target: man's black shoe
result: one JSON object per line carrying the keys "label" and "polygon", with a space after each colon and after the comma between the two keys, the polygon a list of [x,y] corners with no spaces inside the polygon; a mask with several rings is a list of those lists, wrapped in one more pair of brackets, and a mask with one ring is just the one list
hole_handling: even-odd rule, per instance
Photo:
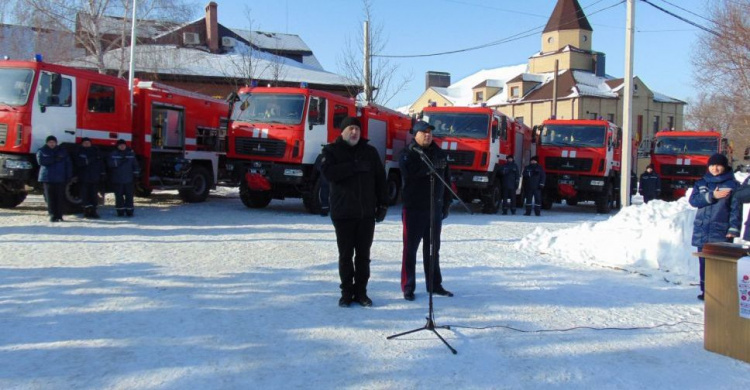
{"label": "man's black shoe", "polygon": [[702,301],[704,301],[704,293],[702,293],[698,295],[697,298]]}
{"label": "man's black shoe", "polygon": [[338,305],[341,307],[349,307],[352,302],[352,298],[351,296],[343,295],[339,300]]}
{"label": "man's black shoe", "polygon": [[442,287],[439,288],[434,290],[433,293],[437,295],[449,297],[453,297],[454,295],[453,293],[447,290]]}
{"label": "man's black shoe", "polygon": [[354,300],[362,306],[364,307],[368,307],[372,306],[373,303],[371,299],[365,294],[361,295],[356,296]]}
{"label": "man's black shoe", "polygon": [[414,301],[415,299],[415,294],[412,292],[405,292],[404,295],[404,299],[408,301]]}
{"label": "man's black shoe", "polygon": [[502,215],[507,215],[508,211],[507,213],[507,210],[503,210],[502,213]]}

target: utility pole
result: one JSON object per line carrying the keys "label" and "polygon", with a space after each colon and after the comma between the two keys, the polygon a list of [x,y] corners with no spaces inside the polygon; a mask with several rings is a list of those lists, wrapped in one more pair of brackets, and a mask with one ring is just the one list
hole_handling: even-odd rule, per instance
{"label": "utility pole", "polygon": [[372,89],[371,80],[370,57],[370,48],[369,25],[369,21],[364,21],[364,44],[363,49],[364,55],[363,64],[364,68],[363,81],[363,86],[365,98],[365,102],[368,104],[372,102]]}
{"label": "utility pole", "polygon": [[137,0],[133,0],[133,5],[131,27],[131,42],[130,53],[129,74],[128,83],[130,94],[130,102],[131,112],[135,111],[133,105],[134,97],[133,99],[134,68],[134,53],[136,42],[136,16]]}
{"label": "utility pole", "polygon": [[624,80],[623,123],[621,173],[621,181],[620,196],[622,207],[630,206],[632,151],[632,111],[633,89],[633,66],[634,44],[634,32],[635,0],[627,0],[626,30],[625,71]]}

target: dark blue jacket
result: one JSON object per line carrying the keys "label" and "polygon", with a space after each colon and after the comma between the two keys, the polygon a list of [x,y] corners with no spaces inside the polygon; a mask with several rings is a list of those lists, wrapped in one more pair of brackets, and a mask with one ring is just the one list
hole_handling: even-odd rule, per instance
{"label": "dark blue jacket", "polygon": [[134,182],[135,177],[139,174],[139,165],[134,153],[131,148],[127,148],[123,151],[117,149],[109,154],[107,161],[107,165],[109,168],[109,179],[112,184],[125,184]]}
{"label": "dark blue jacket", "polygon": [[536,164],[530,164],[524,168],[523,174],[524,184],[524,188],[525,192],[532,192],[544,187],[546,175],[543,169],[539,163]]}
{"label": "dark blue jacket", "polygon": [[[739,237],[742,214],[741,204],[734,195],[734,191],[739,188],[739,183],[735,180],[732,172],[726,172],[715,177],[709,173],[695,183],[688,202],[693,206],[698,208],[693,226],[692,245],[698,247],[710,242],[725,242],[728,232]],[[712,192],[717,188],[732,189],[730,196],[722,199],[715,199]]]}
{"label": "dark blue jacket", "polygon": [[93,146],[86,148],[80,145],[73,156],[73,161],[75,168],[75,173],[78,178],[79,182],[86,183],[99,183],[104,172],[104,161],[98,149]]}
{"label": "dark blue jacket", "polygon": [[72,176],[72,163],[66,150],[62,147],[58,146],[53,149],[45,145],[38,150],[37,155],[37,161],[40,166],[38,181],[44,183],[66,183]]}
{"label": "dark blue jacket", "polygon": [[661,182],[659,177],[656,173],[652,171],[651,173],[645,172],[641,175],[640,180],[640,194],[651,199],[657,198],[660,193],[661,189]]}
{"label": "dark blue jacket", "polygon": [[[412,147],[419,148],[414,140],[413,142],[402,150],[399,162],[404,185],[402,194],[403,208],[417,210],[430,210],[430,170],[422,160],[418,152],[414,151]],[[433,141],[427,148],[423,150],[434,166],[437,173],[441,175],[447,184],[451,185],[451,175],[447,160],[447,154]],[[451,204],[452,195],[439,180],[435,179],[434,197],[435,201],[435,211],[438,215]]]}
{"label": "dark blue jacket", "polygon": [[[737,202],[741,204],[746,203],[750,203],[750,177],[748,177],[738,189],[734,193],[733,198],[737,200]],[[743,240],[750,241],[750,210],[744,224],[745,226],[745,230],[743,236]]]}
{"label": "dark blue jacket", "polygon": [[520,174],[519,169],[515,162],[506,161],[500,169],[502,184],[503,188],[511,188],[515,189],[518,188],[520,178]]}

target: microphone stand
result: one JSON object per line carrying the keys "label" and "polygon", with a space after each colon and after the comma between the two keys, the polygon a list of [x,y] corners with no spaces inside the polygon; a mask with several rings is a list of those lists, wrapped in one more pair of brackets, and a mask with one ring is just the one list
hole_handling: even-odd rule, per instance
{"label": "microphone stand", "polygon": [[446,329],[450,330],[450,326],[437,326],[434,319],[433,291],[434,289],[434,264],[436,256],[435,233],[435,199],[434,195],[435,185],[435,177],[437,177],[441,182],[451,193],[467,210],[470,214],[474,214],[471,210],[457,195],[436,170],[434,166],[427,156],[420,150],[413,149],[418,153],[421,159],[430,171],[430,236],[429,243],[430,247],[429,272],[428,277],[430,281],[429,296],[429,306],[427,320],[426,324],[422,327],[396,334],[387,337],[388,340],[413,333],[426,330],[434,333],[446,346],[453,354],[457,354],[457,350],[452,347],[435,329]]}

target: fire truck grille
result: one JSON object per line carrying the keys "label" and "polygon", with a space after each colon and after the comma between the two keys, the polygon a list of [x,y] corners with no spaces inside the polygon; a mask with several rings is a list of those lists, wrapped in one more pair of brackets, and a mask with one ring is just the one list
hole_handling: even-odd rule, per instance
{"label": "fire truck grille", "polygon": [[474,152],[470,151],[463,151],[447,150],[448,160],[449,165],[458,166],[472,166],[474,159]]}
{"label": "fire truck grille", "polygon": [[0,124],[0,146],[5,146],[7,142],[7,135],[8,125],[6,124]]}
{"label": "fire truck grille", "polygon": [[551,157],[545,157],[545,169],[549,170],[570,171],[575,171],[586,172],[591,170],[593,162],[593,159],[583,158],[573,158]]}
{"label": "fire truck grille", "polygon": [[277,157],[283,157],[286,147],[286,143],[282,140],[269,139],[251,138],[237,138],[235,141],[235,149],[238,154],[258,156]]}
{"label": "fire truck grille", "polygon": [[667,164],[661,166],[661,174],[667,176],[672,176],[699,177],[704,175],[706,171],[705,165],[665,165]]}

